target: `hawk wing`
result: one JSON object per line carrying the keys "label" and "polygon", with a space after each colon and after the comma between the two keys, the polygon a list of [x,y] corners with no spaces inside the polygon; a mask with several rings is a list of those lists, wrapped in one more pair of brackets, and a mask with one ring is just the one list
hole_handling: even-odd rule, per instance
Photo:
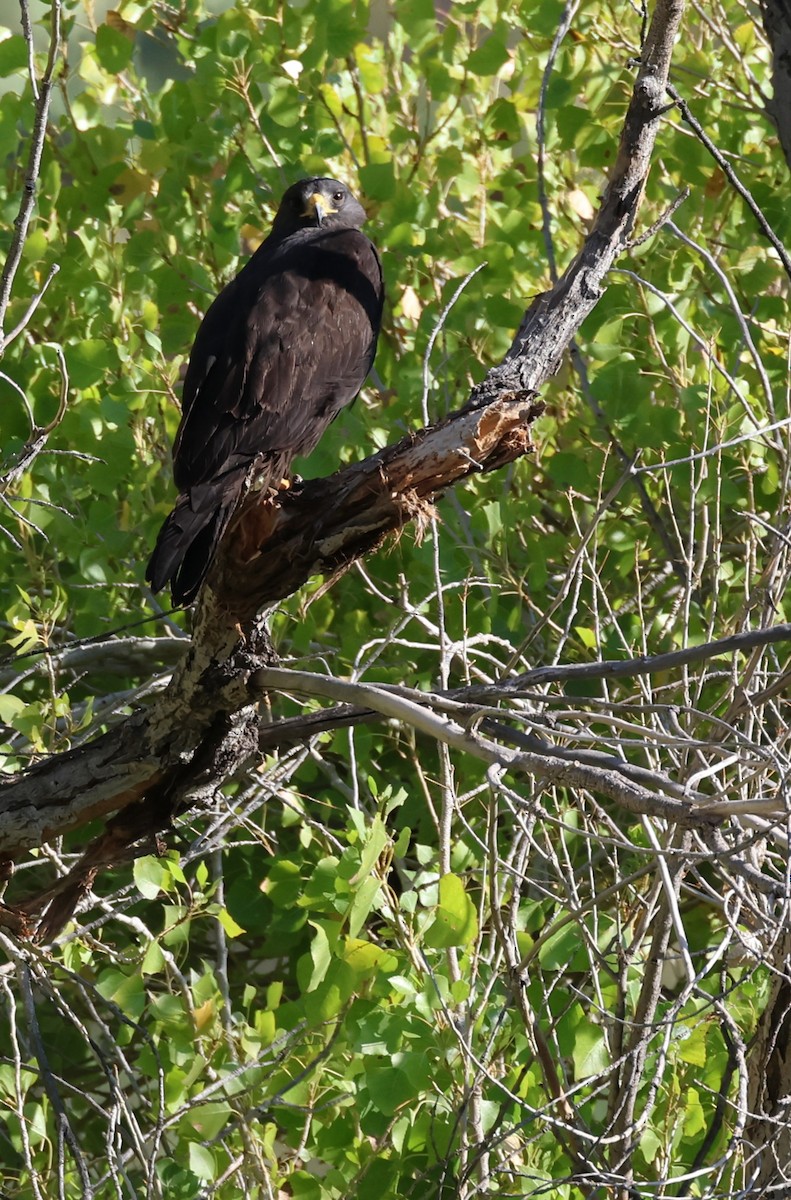
{"label": "hawk wing", "polygon": [[356,396],[373,362],[383,302],[381,265],[374,247],[365,235],[352,228],[329,231],[309,230],[269,249],[265,242],[236,279],[227,286],[208,310],[195,342],[184,384],[182,418],[174,448],[174,476],[181,495],[159,538],[147,574],[155,589],[172,579],[174,602],[186,603],[195,595],[252,470],[268,484],[288,472],[294,457],[310,453],[333,418]]}

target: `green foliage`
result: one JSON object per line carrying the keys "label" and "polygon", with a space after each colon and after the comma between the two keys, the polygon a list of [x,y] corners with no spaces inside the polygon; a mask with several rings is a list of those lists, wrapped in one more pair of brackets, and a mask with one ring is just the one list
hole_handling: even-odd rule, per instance
{"label": "green foliage", "polygon": [[[193,816],[165,857],[145,857],[96,881],[100,896],[53,953],[36,958],[30,986],[39,1036],[82,1157],[64,1154],[65,1196],[80,1196],[84,1169],[96,1196],[237,1197],[275,1196],[387,1200],[470,1195],[588,1196],[557,1096],[570,1096],[595,1168],[608,1166],[608,1080],[620,1069],[649,964],[655,862],[641,826],[572,787],[498,792],[482,766],[383,723],[332,734],[281,755],[227,786],[223,810]],[[169,670],[152,652],[70,668],[34,655],[121,628],[151,636],[167,629],[143,587],[144,563],[173,496],[168,455],[179,417],[178,384],[201,313],[265,232],[284,186],[307,172],[337,174],[365,198],[389,293],[376,379],[300,470],[322,475],[422,425],[423,359],[439,316],[464,275],[482,264],[449,313],[427,368],[431,419],[456,407],[509,346],[525,306],[551,284],[536,163],[541,77],[564,9],[559,0],[456,2],[442,18],[426,0],[372,7],[360,1],[123,4],[102,22],[92,5],[68,7],[68,50],[42,162],[37,202],[6,325],[21,321],[55,265],[59,267],[26,333],[6,349],[0,381],[4,454],[11,463],[31,433],[23,395],[38,426],[56,419],[66,369],[69,402],[42,452],[0,511],[0,611],[6,652],[20,657],[0,704],[0,765],[6,772],[76,744],[144,699],[148,680]],[[586,383],[566,365],[547,386],[535,457],[473,481],[443,503],[436,541],[406,534],[325,593],[293,596],[273,619],[281,654],[303,668],[425,689],[489,682],[530,666],[666,651],[789,616],[785,579],[786,431],[760,438],[754,429],[786,417],[787,283],[720,169],[672,111],[665,116],[640,220],[648,229],[687,184],[693,192],[668,226],[624,256],[578,340]],[[664,979],[637,1088],[633,1180],[648,1184],[701,1167],[691,1195],[713,1195],[730,1130],[717,1113],[720,1088],[732,1097],[730,1021],[749,1040],[768,989],[761,973],[720,962],[722,880],[704,865],[682,913],[699,980],[682,1004]],[[616,154],[641,31],[638,9],[601,2],[583,5],[557,55],[546,92],[544,180],[559,271],[578,250]],[[760,102],[769,71],[760,33],[729,0],[711,23],[693,12],[675,55],[679,80],[728,80],[706,92],[698,112],[781,236],[788,233],[787,172]],[[581,680],[553,693],[535,723],[572,739],[570,709],[585,708],[582,737],[651,770],[681,719],[690,739],[732,720],[733,678],[715,670],[694,687],[678,677],[606,692]],[[4,1195],[57,1194],[60,1119],[10,983],[0,1029],[0,1155]],[[0,43],[3,248],[11,242],[33,118],[26,45],[16,29]],[[86,831],[25,865],[35,874],[74,861]],[[694,744],[672,761],[682,780],[701,768]],[[647,470],[638,493],[614,445]],[[723,1188],[738,1188],[738,1163],[729,1158]],[[282,696],[276,716],[299,711]]]}

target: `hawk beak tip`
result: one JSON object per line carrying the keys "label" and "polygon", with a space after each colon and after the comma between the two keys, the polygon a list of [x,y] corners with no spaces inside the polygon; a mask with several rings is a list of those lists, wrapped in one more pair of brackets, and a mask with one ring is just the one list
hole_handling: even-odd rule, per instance
{"label": "hawk beak tip", "polygon": [[312,219],[317,227],[321,227],[327,216],[337,211],[327,201],[320,193],[314,193],[307,201],[303,217]]}

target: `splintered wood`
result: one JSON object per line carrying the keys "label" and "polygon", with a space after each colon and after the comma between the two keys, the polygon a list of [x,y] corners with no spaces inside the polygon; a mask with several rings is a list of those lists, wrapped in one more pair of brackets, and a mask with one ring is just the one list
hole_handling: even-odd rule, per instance
{"label": "splintered wood", "polygon": [[360,463],[349,466],[330,478],[304,483],[275,497],[251,497],[224,543],[208,581],[222,609],[240,621],[248,620],[260,609],[286,597],[313,575],[334,573],[377,546],[385,536],[414,521],[420,536],[436,512],[433,504],[451,485],[470,475],[498,468],[532,451],[530,427],[544,406],[526,393],[480,408],[467,408]]}

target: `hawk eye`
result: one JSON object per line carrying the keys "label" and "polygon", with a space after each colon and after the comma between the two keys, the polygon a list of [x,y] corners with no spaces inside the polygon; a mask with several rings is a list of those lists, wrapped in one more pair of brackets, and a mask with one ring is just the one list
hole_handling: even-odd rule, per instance
{"label": "hawk eye", "polygon": [[344,193],[341,191],[336,191],[333,195],[332,199],[336,204],[340,204],[344,199]]}

